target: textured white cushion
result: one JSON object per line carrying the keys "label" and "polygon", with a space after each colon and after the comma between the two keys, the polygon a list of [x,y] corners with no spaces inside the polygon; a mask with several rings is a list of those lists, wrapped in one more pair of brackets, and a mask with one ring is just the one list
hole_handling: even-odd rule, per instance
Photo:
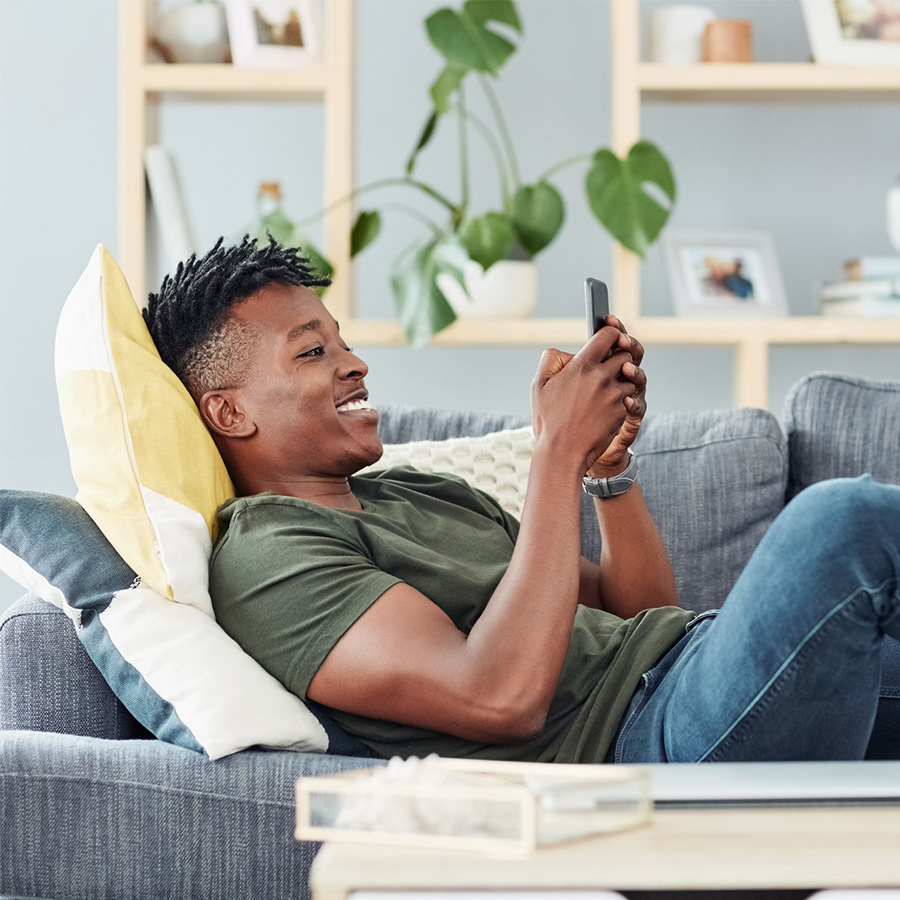
{"label": "textured white cushion", "polygon": [[530,426],[500,431],[477,437],[460,437],[437,441],[418,441],[401,444],[386,444],[380,462],[362,471],[373,471],[397,466],[408,465],[420,471],[454,474],[496,499],[501,506],[516,517],[521,517],[533,449],[533,429]]}

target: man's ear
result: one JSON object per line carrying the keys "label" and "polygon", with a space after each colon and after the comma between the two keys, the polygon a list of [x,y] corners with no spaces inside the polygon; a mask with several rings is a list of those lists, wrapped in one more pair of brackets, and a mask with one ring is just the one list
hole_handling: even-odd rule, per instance
{"label": "man's ear", "polygon": [[212,390],[203,394],[198,405],[202,418],[211,431],[224,437],[239,438],[252,436],[257,430],[255,424],[246,414],[235,396],[234,392],[230,390]]}

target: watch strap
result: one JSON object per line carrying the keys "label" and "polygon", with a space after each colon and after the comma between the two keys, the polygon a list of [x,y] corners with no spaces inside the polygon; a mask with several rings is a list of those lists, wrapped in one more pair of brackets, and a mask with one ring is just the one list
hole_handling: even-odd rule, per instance
{"label": "watch strap", "polygon": [[605,478],[592,478],[585,476],[582,484],[584,492],[600,499],[610,499],[625,493],[633,487],[637,480],[638,472],[637,458],[632,450],[628,448],[629,463],[624,471],[616,475]]}

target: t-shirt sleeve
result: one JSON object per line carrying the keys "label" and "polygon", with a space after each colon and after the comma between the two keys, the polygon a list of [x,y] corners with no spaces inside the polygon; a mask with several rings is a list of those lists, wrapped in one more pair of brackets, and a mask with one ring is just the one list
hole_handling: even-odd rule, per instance
{"label": "t-shirt sleeve", "polygon": [[357,620],[384,592],[402,579],[380,570],[366,553],[365,542],[352,532],[337,528],[324,517],[288,515],[275,498],[271,503],[249,505],[232,513],[229,528],[214,550],[210,573],[210,589],[217,621],[245,650],[294,693],[304,699],[310,682],[333,647]]}

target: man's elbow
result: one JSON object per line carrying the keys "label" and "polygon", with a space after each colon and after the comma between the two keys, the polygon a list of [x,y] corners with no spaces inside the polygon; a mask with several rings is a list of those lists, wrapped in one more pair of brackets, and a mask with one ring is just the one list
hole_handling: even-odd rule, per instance
{"label": "man's elbow", "polygon": [[521,743],[532,739],[541,733],[546,723],[547,709],[543,706],[538,707],[524,704],[519,704],[501,708],[494,708],[488,714],[483,716],[478,728],[480,740],[490,743],[507,744]]}

